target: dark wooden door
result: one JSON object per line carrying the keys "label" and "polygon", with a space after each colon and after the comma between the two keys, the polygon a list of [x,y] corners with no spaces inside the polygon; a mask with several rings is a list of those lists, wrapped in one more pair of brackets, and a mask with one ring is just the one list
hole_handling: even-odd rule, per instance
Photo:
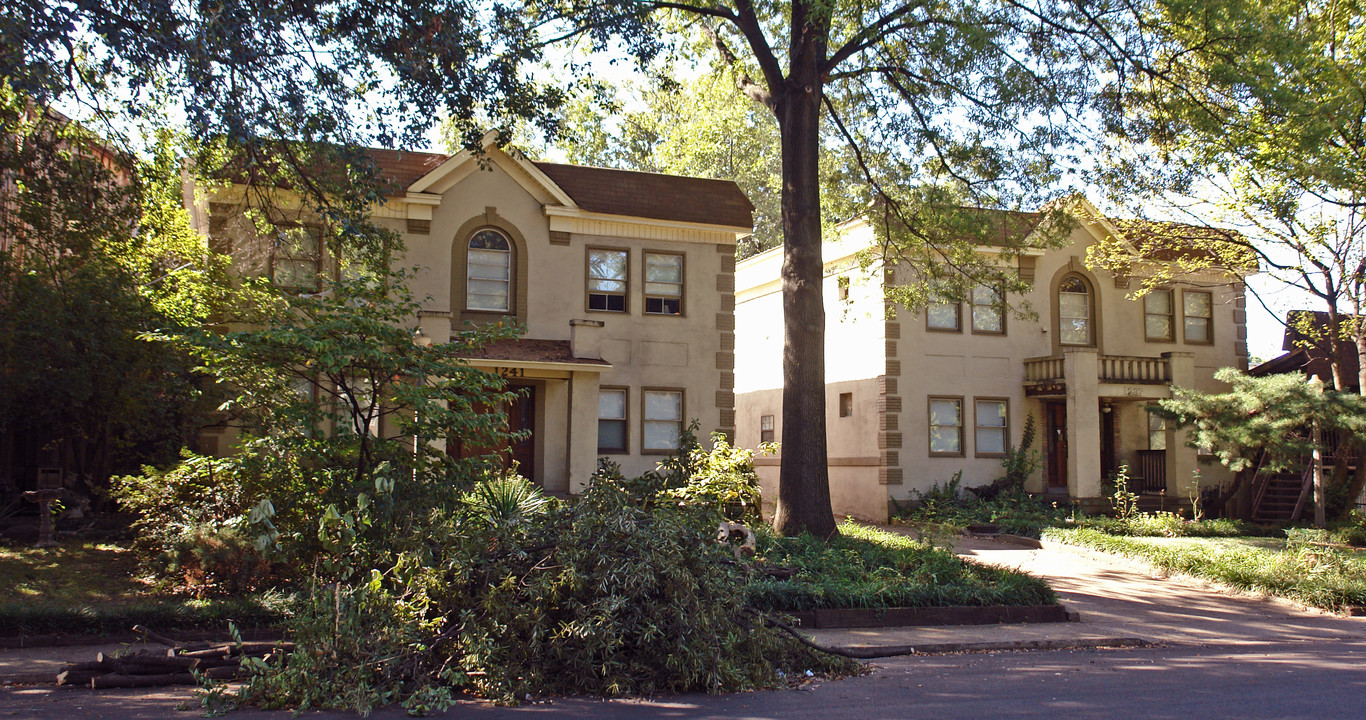
{"label": "dark wooden door", "polygon": [[511,447],[503,454],[505,466],[509,465],[514,460],[519,466],[519,474],[528,479],[535,479],[535,411],[536,397],[535,388],[530,386],[512,388],[519,393],[507,408],[510,433],[525,433],[525,437],[511,441]]}
{"label": "dark wooden door", "polygon": [[1066,404],[1062,402],[1054,402],[1045,404],[1047,439],[1047,488],[1052,489],[1057,488],[1066,489],[1068,485],[1067,470],[1068,447],[1067,440],[1067,419]]}
{"label": "dark wooden door", "polygon": [[[510,390],[517,393],[513,400],[501,407],[507,418],[506,430],[510,434],[522,433],[521,437],[505,441],[501,444],[493,447],[480,446],[467,440],[454,438],[448,443],[447,452],[454,458],[467,458],[492,455],[497,457],[504,469],[509,468],[514,460],[518,463],[520,476],[535,481],[535,415],[536,394],[534,386],[511,386]],[[487,412],[487,407],[479,406],[477,412]]]}

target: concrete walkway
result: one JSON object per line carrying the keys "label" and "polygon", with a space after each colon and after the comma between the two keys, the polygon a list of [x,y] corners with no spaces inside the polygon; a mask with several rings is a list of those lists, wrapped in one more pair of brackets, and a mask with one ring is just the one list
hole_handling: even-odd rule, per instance
{"label": "concrete walkway", "polygon": [[[815,642],[846,649],[866,657],[902,654],[1010,649],[1131,646],[1141,644],[1226,646],[1366,639],[1366,618],[1344,618],[1277,599],[1248,596],[1194,579],[1162,576],[1146,565],[1120,557],[1051,542],[1038,549],[983,538],[959,538],[954,541],[954,552],[973,561],[1022,570],[1043,579],[1056,590],[1065,606],[1080,617],[1077,623],[808,631]],[[905,528],[887,528],[909,534]]]}

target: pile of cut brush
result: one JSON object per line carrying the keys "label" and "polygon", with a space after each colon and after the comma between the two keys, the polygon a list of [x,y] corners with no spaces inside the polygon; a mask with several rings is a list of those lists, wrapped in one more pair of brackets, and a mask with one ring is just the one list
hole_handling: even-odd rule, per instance
{"label": "pile of cut brush", "polygon": [[138,627],[148,638],[168,646],[165,650],[145,650],[123,655],[97,653],[94,662],[68,663],[65,669],[56,676],[57,685],[83,685],[94,689],[150,687],[197,684],[201,678],[220,680],[241,679],[249,674],[246,665],[256,658],[267,663],[279,654],[287,654],[293,650],[293,642],[214,642],[180,643]]}

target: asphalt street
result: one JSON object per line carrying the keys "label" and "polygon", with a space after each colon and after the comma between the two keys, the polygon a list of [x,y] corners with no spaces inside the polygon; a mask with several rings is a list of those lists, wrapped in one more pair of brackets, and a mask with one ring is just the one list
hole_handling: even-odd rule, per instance
{"label": "asphalt street", "polygon": [[[867,676],[831,681],[815,681],[797,689],[718,696],[694,695],[631,701],[568,699],[508,708],[467,701],[435,717],[479,720],[585,718],[658,720],[728,718],[832,720],[837,718],[967,720],[990,718],[1109,719],[1150,718],[1164,720],[1217,719],[1366,718],[1366,642],[1317,642],[1231,648],[1199,647],[978,653],[894,658],[878,661]],[[92,691],[34,687],[0,690],[0,717],[43,720],[193,717],[203,712],[189,691]],[[230,718],[283,720],[289,713],[246,710],[230,713]],[[401,709],[377,711],[373,718],[403,718]],[[328,718],[356,717],[347,713],[307,713],[305,717]]]}

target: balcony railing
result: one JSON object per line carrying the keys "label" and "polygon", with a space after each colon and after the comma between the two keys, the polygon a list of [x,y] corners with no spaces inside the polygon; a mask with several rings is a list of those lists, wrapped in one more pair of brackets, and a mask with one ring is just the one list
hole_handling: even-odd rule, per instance
{"label": "balcony railing", "polygon": [[1064,374],[1064,365],[1062,356],[1050,357],[1029,358],[1024,361],[1025,379],[1026,383],[1045,383],[1063,380]]}
{"label": "balcony railing", "polygon": [[[1098,358],[1098,380],[1107,383],[1142,384],[1170,384],[1171,376],[1168,358],[1156,357],[1118,356],[1103,355]],[[1065,377],[1063,356],[1027,358],[1024,362],[1025,380],[1026,384],[1054,384],[1063,382]]]}
{"label": "balcony railing", "polygon": [[1115,356],[1100,356],[1099,361],[1099,378],[1102,382],[1150,384],[1170,384],[1170,366],[1167,358],[1155,357]]}

